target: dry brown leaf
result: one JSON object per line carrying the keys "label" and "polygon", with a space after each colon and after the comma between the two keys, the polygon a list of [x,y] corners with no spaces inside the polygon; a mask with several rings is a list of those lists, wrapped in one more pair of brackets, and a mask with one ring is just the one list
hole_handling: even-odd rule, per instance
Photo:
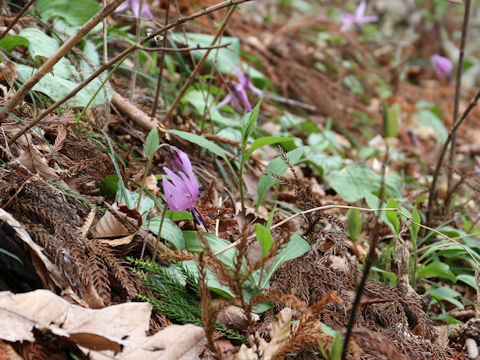
{"label": "dry brown leaf", "polygon": [[258,353],[262,354],[262,358],[258,358],[257,354],[255,342],[251,341],[252,348],[247,348],[245,344],[242,345],[236,357],[236,360],[270,360],[282,344],[287,341],[290,334],[290,324],[293,312],[290,308],[285,308],[276,315],[274,320],[272,323],[272,327],[270,334],[271,341],[267,342],[256,334],[256,338],[258,345]]}
{"label": "dry brown leaf", "polygon": [[[236,329],[237,330],[241,330],[245,329],[248,325],[248,320],[243,310],[239,306],[230,305],[221,311],[218,315],[217,320],[221,323],[230,328]],[[252,314],[253,320],[255,322],[259,321],[260,318],[258,314]]]}
{"label": "dry brown leaf", "polygon": [[157,195],[158,194],[160,190],[158,186],[157,187],[158,180],[156,176],[152,174],[152,175],[146,177],[145,182],[145,188],[151,192],[155,195]]}
{"label": "dry brown leaf", "polygon": [[127,245],[131,243],[133,239],[135,234],[132,234],[121,238],[112,240],[108,239],[101,239],[99,240],[100,242],[108,245],[114,247],[123,245]]}
{"label": "dry brown leaf", "polygon": [[[91,230],[92,237],[96,239],[123,236],[128,236],[128,231],[125,227],[120,220],[118,220],[109,210],[105,214]],[[111,206],[116,210],[119,209],[116,203]]]}
{"label": "dry brown leaf", "polygon": [[80,234],[84,237],[86,237],[92,225],[94,219],[97,212],[97,208],[95,205],[90,211],[84,222],[84,224],[78,230]]}
{"label": "dry brown leaf", "polygon": [[29,142],[27,149],[23,150],[18,159],[19,162],[30,170],[34,173],[38,173],[41,177],[47,180],[54,181],[58,179],[58,176],[54,169],[53,169],[48,165],[46,160],[35,146]]}
{"label": "dry brown leaf", "polygon": [[100,309],[105,307],[105,304],[98,293],[93,284],[90,280],[86,288],[85,292],[83,296],[83,299],[88,306],[92,309]]}
{"label": "dry brown leaf", "polygon": [[20,294],[14,294],[7,292],[0,293],[0,338],[9,341],[36,341],[32,330],[35,328],[41,331],[47,330],[53,334],[67,338],[79,345],[83,352],[94,360],[114,359],[125,360],[135,359],[150,360],[184,360],[191,359],[193,354],[197,353],[197,348],[205,343],[204,330],[200,327],[192,325],[172,325],[151,336],[147,336],[152,308],[149,303],[124,303],[100,309],[87,309],[70,303],[51,292],[46,290],[38,290],[33,292]]}
{"label": "dry brown leaf", "polygon": [[1,70],[0,77],[0,81],[2,81],[5,79],[11,89],[12,87],[15,79],[17,75],[17,67],[15,63],[11,61],[6,61],[1,64],[0,69]]}

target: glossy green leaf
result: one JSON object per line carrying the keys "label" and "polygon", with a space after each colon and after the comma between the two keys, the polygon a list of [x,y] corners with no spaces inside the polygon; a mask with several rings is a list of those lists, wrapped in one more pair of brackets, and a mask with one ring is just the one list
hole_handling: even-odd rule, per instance
{"label": "glossy green leaf", "polygon": [[384,270],[374,266],[372,266],[371,270],[374,271],[378,272],[384,275],[391,283],[393,287],[396,287],[397,281],[397,276],[395,273]]}
{"label": "glossy green leaf", "polygon": [[[330,176],[330,183],[334,190],[347,202],[355,202],[360,200],[367,195],[380,190],[381,184],[381,176],[377,174],[365,163],[357,163],[348,166],[341,170],[332,172]],[[396,198],[401,197],[402,180],[398,174],[387,174],[384,179],[385,183],[385,194],[390,197],[392,196]]]}
{"label": "glossy green leaf", "polygon": [[477,288],[474,275],[462,274],[461,274],[456,276],[457,280],[469,285],[470,286],[474,289],[478,289]]}
{"label": "glossy green leaf", "polygon": [[390,106],[385,106],[383,114],[383,134],[384,138],[396,138],[398,133],[398,125],[400,121],[401,117],[401,109],[400,104],[396,103]]}
{"label": "glossy green leaf", "polygon": [[[180,251],[185,249],[186,247],[184,238],[183,233],[179,227],[169,219],[170,218],[165,217],[163,223],[161,233],[161,237],[169,242],[176,249]],[[144,222],[141,229],[147,230],[147,229],[157,235],[160,227],[161,220],[161,216],[157,216],[153,218]],[[143,201],[144,196],[141,200]]]}
{"label": "glossy green leaf", "polygon": [[36,7],[42,18],[49,20],[50,18],[55,16],[63,19],[71,25],[80,26],[92,18],[97,12],[101,10],[101,6],[94,0],[38,0]]}
{"label": "glossy green leaf", "polygon": [[427,277],[433,277],[444,278],[456,283],[457,278],[451,270],[449,265],[445,263],[440,262],[436,261],[438,262],[433,262],[428,265],[424,267],[419,268],[417,272],[417,278],[419,279]]}
{"label": "glossy green leaf", "polygon": [[358,209],[349,209],[347,213],[347,228],[349,233],[350,239],[354,240],[353,241],[357,239],[360,234],[362,227],[362,222],[361,211]]}
{"label": "glossy green leaf", "polygon": [[159,136],[158,131],[156,125],[149,133],[147,136],[146,141],[144,147],[144,149],[147,159],[151,159],[153,157],[156,150],[159,145]]}
{"label": "glossy green leaf", "polygon": [[260,138],[255,140],[251,146],[245,154],[245,162],[250,157],[255,150],[264,146],[293,140],[295,138],[291,137],[262,137]]}
{"label": "glossy green leaf", "polygon": [[242,148],[245,149],[248,138],[253,132],[255,128],[261,104],[261,99],[257,104],[252,110],[252,111],[243,115],[241,120],[240,127],[241,132],[242,136]]}
{"label": "glossy green leaf", "polygon": [[437,287],[439,288],[430,289],[425,292],[425,295],[430,295],[435,299],[438,301],[443,301],[441,300],[447,301],[451,303],[459,308],[463,309],[464,308],[463,304],[459,301],[454,298],[458,297],[462,297],[460,293],[450,288],[444,287]]}
{"label": "glossy green leaf", "polygon": [[29,40],[23,36],[17,35],[8,35],[1,39],[0,40],[0,48],[7,51],[7,52],[11,52],[12,50],[18,46],[23,46],[28,47],[29,45]]}
{"label": "glossy green leaf", "polygon": [[[386,216],[391,225],[392,225],[394,234],[396,236],[398,236],[399,232],[400,223],[397,212],[393,210],[390,210],[386,211]],[[392,197],[386,206],[388,208],[399,208],[399,206],[397,202],[396,202]]]}
{"label": "glossy green leaf", "polygon": [[[415,249],[416,248],[416,244],[420,227],[420,226],[413,223],[412,223],[409,228],[413,245]],[[417,208],[416,204],[412,212],[412,216],[413,220],[419,224],[421,223],[421,221],[419,213],[417,209]]]}
{"label": "glossy green leaf", "polygon": [[260,244],[262,248],[262,257],[265,257],[272,246],[274,242],[274,241],[270,233],[265,227],[258,223],[256,224],[255,225],[256,235],[257,239]]}
{"label": "glossy green leaf", "polygon": [[100,190],[100,195],[105,196],[109,196],[114,198],[118,190],[118,181],[119,179],[117,175],[108,175],[99,183],[98,187]]}

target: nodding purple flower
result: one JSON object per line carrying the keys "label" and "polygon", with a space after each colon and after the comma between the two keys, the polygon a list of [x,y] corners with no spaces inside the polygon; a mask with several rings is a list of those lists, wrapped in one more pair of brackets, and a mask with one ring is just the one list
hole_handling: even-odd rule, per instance
{"label": "nodding purple flower", "polygon": [[238,82],[230,81],[227,86],[229,93],[217,106],[217,108],[221,108],[227,104],[231,104],[235,108],[237,109],[241,106],[248,112],[252,111],[252,107],[250,103],[248,98],[247,89],[249,89],[253,92],[259,97],[263,97],[263,92],[259,89],[254,86],[249,76],[242,73],[239,68],[234,65],[231,65],[237,77]]}
{"label": "nodding purple flower", "polygon": [[357,8],[354,14],[349,13],[345,13],[341,14],[339,19],[343,26],[340,28],[340,32],[344,32],[348,30],[354,26],[358,26],[362,23],[370,23],[378,21],[378,16],[365,16],[366,2],[362,1]]}
{"label": "nodding purple flower", "polygon": [[170,164],[174,171],[166,167],[162,167],[171,180],[168,180],[165,175],[162,178],[163,188],[167,203],[170,209],[177,211],[181,211],[190,210],[194,218],[194,222],[197,224],[203,224],[208,231],[208,227],[202,218],[199,212],[194,207],[195,201],[199,194],[199,185],[194,175],[191,163],[187,154],[177,148],[173,148],[172,160],[170,160]]}
{"label": "nodding purple flower", "polygon": [[[119,5],[115,11],[123,11],[129,9],[131,9],[136,17],[138,18],[140,13],[139,9],[140,7],[140,0],[125,0],[120,6]],[[154,17],[145,1],[142,4],[141,15],[149,19],[153,19]]]}
{"label": "nodding purple flower", "polygon": [[431,56],[430,61],[432,67],[435,73],[439,76],[448,78],[453,69],[453,64],[450,59],[446,58],[437,54],[435,54]]}

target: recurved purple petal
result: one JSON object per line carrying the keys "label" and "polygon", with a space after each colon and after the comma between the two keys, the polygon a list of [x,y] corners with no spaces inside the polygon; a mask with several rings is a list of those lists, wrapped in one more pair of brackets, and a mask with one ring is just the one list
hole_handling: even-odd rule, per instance
{"label": "recurved purple petal", "polygon": [[362,18],[364,16],[366,8],[366,2],[364,1],[362,1],[357,8],[355,12],[355,17],[357,20]]}
{"label": "recurved purple petal", "polygon": [[183,211],[188,209],[193,205],[193,201],[187,197],[183,195],[181,191],[178,190],[171,182],[167,180],[165,176],[162,179],[162,181],[164,192],[168,206],[173,210],[178,211]]}

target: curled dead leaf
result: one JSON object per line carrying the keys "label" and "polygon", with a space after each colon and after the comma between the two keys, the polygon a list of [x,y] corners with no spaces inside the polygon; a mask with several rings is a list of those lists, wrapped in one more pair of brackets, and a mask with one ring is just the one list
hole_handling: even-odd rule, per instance
{"label": "curled dead leaf", "polygon": [[[107,211],[104,216],[100,219],[96,225],[91,228],[91,233],[93,238],[97,239],[102,238],[108,238],[128,235],[128,231],[122,223],[109,211]],[[117,204],[113,204],[112,207],[113,209],[118,210]]]}

